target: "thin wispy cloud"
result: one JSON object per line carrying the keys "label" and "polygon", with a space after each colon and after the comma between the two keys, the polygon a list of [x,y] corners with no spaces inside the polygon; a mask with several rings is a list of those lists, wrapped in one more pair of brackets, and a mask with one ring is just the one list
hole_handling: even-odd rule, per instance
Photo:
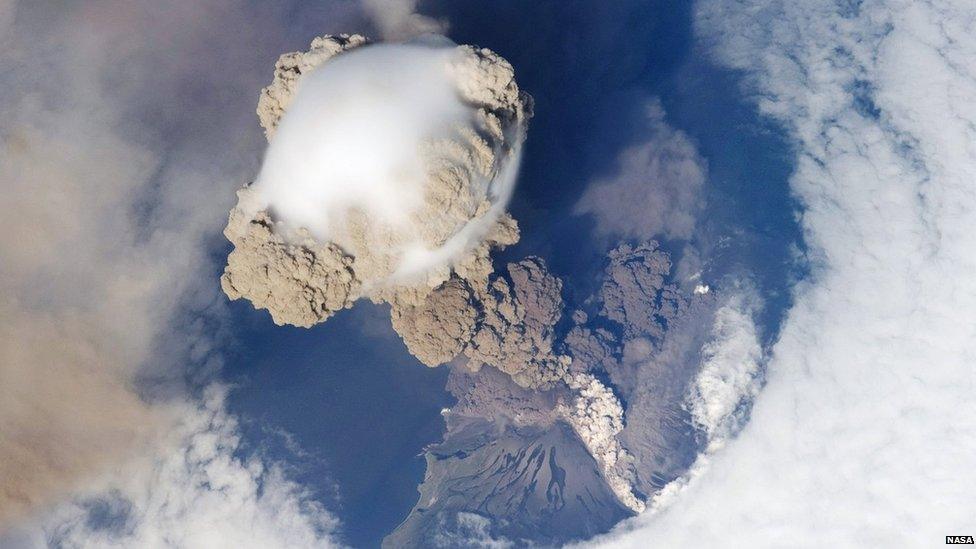
{"label": "thin wispy cloud", "polygon": [[280,466],[254,456],[241,458],[241,435],[236,419],[225,411],[225,390],[215,386],[208,390],[199,403],[182,405],[172,411],[177,418],[176,427],[168,433],[165,448],[147,466],[139,468],[132,474],[108,477],[96,494],[60,508],[44,523],[43,534],[50,543],[62,547],[170,547],[233,548],[242,547],[283,548],[292,547],[325,548],[338,546],[334,540],[338,521],[301,486],[289,480]]}
{"label": "thin wispy cloud", "polygon": [[445,34],[449,27],[449,23],[442,19],[437,19],[418,13],[418,0],[363,0],[362,4],[378,28],[380,36],[385,40],[400,41],[416,37],[428,33]]}
{"label": "thin wispy cloud", "polygon": [[593,216],[597,234],[605,238],[629,238],[640,239],[662,236],[669,238],[688,239],[692,237],[698,217],[704,205],[702,190],[707,178],[707,162],[699,153],[693,140],[684,132],[671,127],[666,120],[665,112],[658,99],[647,102],[645,127],[639,140],[619,153],[614,172],[591,183],[575,207],[576,215],[588,214]]}
{"label": "thin wispy cloud", "polygon": [[[79,532],[59,507],[110,488],[133,508],[129,527],[137,536],[148,535],[155,497],[202,498],[214,514],[233,512],[236,503],[202,491],[196,480],[252,479],[234,488],[242,501],[260,500],[260,505],[294,505],[296,528],[331,520],[328,514],[306,506],[301,496],[253,462],[235,462],[236,434],[220,400],[202,404],[178,383],[187,376],[204,382],[219,359],[212,351],[212,336],[185,338],[181,320],[187,308],[205,310],[220,302],[209,254],[233,198],[233,191],[254,170],[263,141],[253,110],[260,85],[268,80],[273,60],[286,43],[277,11],[230,0],[209,3],[93,2],[65,7],[36,3],[0,2],[0,69],[5,92],[0,99],[0,165],[0,203],[9,225],[0,235],[0,493],[0,546],[33,539],[41,532]],[[208,440],[223,440],[210,458],[184,463],[183,476],[165,470],[180,467],[153,459],[181,453]],[[141,380],[166,379],[172,387],[153,388]],[[269,32],[240,32],[256,24],[273,26]],[[71,537],[81,545],[93,545],[96,538]],[[120,474],[133,481],[122,486],[111,478]],[[292,494],[271,502],[278,488]],[[229,477],[216,476],[218,464]],[[197,516],[187,509],[186,522]]]}

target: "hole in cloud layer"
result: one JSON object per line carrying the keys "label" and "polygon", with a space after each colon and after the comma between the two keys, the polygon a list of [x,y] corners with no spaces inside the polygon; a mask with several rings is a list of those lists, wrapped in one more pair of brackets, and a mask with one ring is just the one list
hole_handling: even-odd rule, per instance
{"label": "hole in cloud layer", "polygon": [[255,185],[242,189],[224,234],[235,244],[221,283],[230,298],[248,297],[257,308],[267,308],[277,323],[310,327],[364,297],[380,302],[415,304],[451,276],[485,282],[492,270],[488,251],[518,241],[518,226],[505,210],[513,188],[521,146],[531,112],[531,98],[516,87],[512,65],[488,50],[456,45],[441,36],[406,43],[369,45],[360,35],[315,38],[308,51],[285,54],[277,61],[273,83],[262,91],[257,111],[271,143]]}
{"label": "hole in cloud layer", "polygon": [[[479,106],[462,98],[463,53],[450,43],[372,44],[339,55],[305,75],[276,130],[254,188],[258,209],[268,209],[287,231],[306,229],[316,240],[334,243],[345,252],[355,256],[364,243],[383,253],[391,268],[384,276],[411,277],[448,262],[481,238],[504,209],[511,193],[521,137],[517,135],[506,152],[488,142],[490,124],[499,122],[479,117]],[[470,165],[477,153],[503,154],[494,167]],[[489,150],[464,150],[465,144]]]}
{"label": "hole in cloud layer", "polygon": [[521,145],[531,113],[531,98],[519,90],[511,64],[489,50],[457,45],[440,36],[405,43],[369,45],[361,35],[316,37],[308,51],[285,54],[277,61],[273,83],[262,91],[257,113],[271,143],[255,185],[242,189],[224,233],[235,246],[220,283],[232,299],[247,297],[258,309],[268,309],[276,323],[310,327],[364,297],[377,302],[416,303],[454,274],[468,280],[486,281],[492,270],[488,251],[518,241],[518,226],[505,210],[514,184]]}

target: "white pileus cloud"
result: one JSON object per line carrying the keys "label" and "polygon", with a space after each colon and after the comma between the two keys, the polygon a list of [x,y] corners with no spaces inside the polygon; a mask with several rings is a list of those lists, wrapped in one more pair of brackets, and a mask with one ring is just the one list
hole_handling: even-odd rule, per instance
{"label": "white pileus cloud", "polygon": [[[350,254],[362,254],[363,240],[373,247],[388,246],[394,271],[385,276],[402,278],[422,274],[466,251],[485,235],[503,212],[515,181],[511,157],[518,155],[521,128],[509,127],[510,121],[482,111],[470,89],[488,85],[470,64],[489,64],[469,49],[416,44],[377,44],[364,47],[352,39],[344,51],[304,75],[276,129],[253,189],[259,209],[270,209],[272,216],[293,229],[307,229],[318,241],[331,242]],[[476,134],[494,135],[489,142]],[[512,78],[510,72],[490,76]],[[364,283],[381,284],[385,280],[369,280]]]}
{"label": "white pileus cloud", "polygon": [[471,114],[460,99],[448,73],[452,49],[422,46],[378,44],[342,55],[303,77],[296,95],[277,128],[254,189],[286,222],[309,229],[319,239],[329,239],[334,220],[353,208],[407,230],[406,213],[421,206],[426,172],[420,155],[423,140],[439,137],[447,138],[455,127],[466,124]]}
{"label": "white pileus cloud", "polygon": [[976,236],[976,78],[974,74],[976,5],[969,1],[840,1],[708,0],[698,6],[699,32],[720,62],[744,71],[762,112],[781,122],[797,145],[797,168],[789,183],[805,210],[801,220],[814,272],[796,288],[796,299],[768,362],[767,385],[756,400],[750,422],[670,508],[657,515],[638,517],[601,541],[606,545],[626,547],[660,546],[839,547],[871,546],[926,547],[943,543],[945,535],[973,532],[976,500],[976,400],[971,396],[976,382],[976,323]]}

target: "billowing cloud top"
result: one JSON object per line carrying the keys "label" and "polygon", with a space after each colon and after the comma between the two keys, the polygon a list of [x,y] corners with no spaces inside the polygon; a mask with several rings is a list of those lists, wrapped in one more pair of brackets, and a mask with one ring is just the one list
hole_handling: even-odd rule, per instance
{"label": "billowing cloud top", "polygon": [[257,308],[267,308],[277,323],[310,327],[364,296],[377,301],[416,303],[455,272],[460,278],[483,281],[491,274],[488,249],[517,241],[517,227],[506,211],[532,100],[515,85],[512,66],[491,51],[441,42],[367,45],[366,39],[356,35],[316,38],[308,52],[285,54],[277,62],[274,82],[262,92],[258,112],[271,144],[256,183],[242,190],[224,234],[235,244],[221,284],[231,298],[247,297]]}

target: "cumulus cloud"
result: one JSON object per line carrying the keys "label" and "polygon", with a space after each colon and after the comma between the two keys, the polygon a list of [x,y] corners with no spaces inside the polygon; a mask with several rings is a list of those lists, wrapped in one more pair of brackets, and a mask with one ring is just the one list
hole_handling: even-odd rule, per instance
{"label": "cumulus cloud", "polygon": [[44,523],[43,534],[48,542],[61,547],[293,547],[334,547],[332,538],[338,522],[301,487],[288,480],[280,466],[253,455],[242,457],[241,438],[235,418],[227,413],[224,406],[224,389],[213,385],[197,404],[185,403],[172,406],[169,412],[178,418],[176,427],[166,434],[167,443],[150,464],[129,470],[125,476],[105,479],[98,493],[61,507]]}
{"label": "cumulus cloud", "polygon": [[712,455],[721,450],[725,445],[746,424],[751,406],[761,387],[763,356],[754,317],[760,306],[759,300],[750,290],[740,289],[714,313],[709,339],[700,348],[701,365],[687,389],[684,404],[689,413],[691,423],[701,437],[700,452],[686,473],[668,483],[650,499],[650,512],[657,513],[676,501],[683,491],[707,471]]}
{"label": "cumulus cloud", "polygon": [[364,296],[377,301],[416,303],[453,274],[484,283],[491,271],[488,250],[517,241],[517,226],[504,211],[513,186],[521,143],[529,113],[530,98],[518,90],[510,64],[488,50],[429,43],[367,45],[361,36],[317,38],[308,52],[283,55],[277,64],[274,82],[263,92],[259,111],[271,143],[256,183],[241,190],[224,234],[235,244],[221,283],[231,298],[247,297],[259,308],[268,308],[276,322],[310,327]]}
{"label": "cumulus cloud", "polygon": [[468,547],[482,549],[506,549],[516,546],[513,542],[503,536],[496,538],[490,534],[490,520],[475,513],[461,512],[457,514],[453,525],[446,524],[447,520],[443,518],[434,538],[434,546],[446,548]]}
{"label": "cumulus cloud", "polygon": [[795,301],[767,365],[767,385],[756,400],[747,427],[714,456],[710,468],[663,513],[634,520],[606,544],[639,547],[652,540],[661,545],[834,546],[928,546],[942,543],[946,534],[971,530],[975,481],[971,457],[976,454],[976,409],[971,393],[976,352],[971,311],[976,310],[974,227],[976,223],[974,125],[976,121],[976,82],[969,67],[976,56],[976,41],[968,26],[976,17],[972,2],[785,2],[764,0],[702,2],[697,13],[700,32],[719,60],[744,72],[763,112],[781,122],[797,145],[797,168],[789,183],[805,209],[801,220],[814,275],[796,289]]}
{"label": "cumulus cloud", "polygon": [[714,451],[739,430],[744,423],[746,408],[759,392],[761,380],[762,351],[753,317],[756,307],[742,294],[736,294],[715,313],[710,340],[702,348],[702,365],[690,388],[687,401],[693,424],[705,435],[707,442],[706,451]]}
{"label": "cumulus cloud", "polygon": [[695,143],[683,132],[668,126],[663,108],[658,100],[652,100],[647,107],[647,134],[642,141],[630,146],[619,154],[614,174],[590,183],[575,207],[575,214],[591,214],[596,222],[596,232],[605,237],[645,239],[658,236],[686,239],[691,238],[696,222],[696,218],[703,206],[701,191],[707,177],[707,163],[698,152]]}

